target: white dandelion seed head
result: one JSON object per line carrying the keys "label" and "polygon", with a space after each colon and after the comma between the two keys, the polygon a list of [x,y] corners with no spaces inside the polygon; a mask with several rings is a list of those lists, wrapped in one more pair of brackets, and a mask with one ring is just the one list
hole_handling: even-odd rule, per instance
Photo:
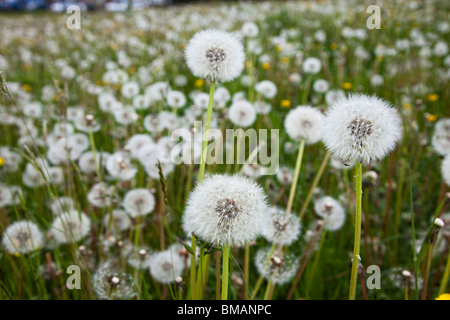
{"label": "white dandelion seed head", "polygon": [[248,21],[244,23],[241,28],[242,35],[246,37],[252,38],[256,37],[259,33],[259,28],[255,23],[251,21]]}
{"label": "white dandelion seed head", "polygon": [[105,168],[109,153],[103,152],[96,152],[94,158],[94,153],[91,151],[86,151],[79,157],[78,162],[79,168],[82,173],[87,174],[91,174],[96,172],[96,164]]}
{"label": "white dandelion seed head", "polygon": [[153,211],[155,207],[155,200],[153,194],[149,190],[142,188],[137,188],[139,189],[134,189],[127,192],[123,200],[123,206],[126,211],[132,218],[137,218],[135,217],[147,215]]}
{"label": "white dandelion seed head", "polygon": [[314,81],[313,86],[313,90],[318,93],[324,93],[328,91],[329,89],[329,83],[324,79],[318,79]]}
{"label": "white dandelion seed head", "polygon": [[272,105],[269,103],[264,101],[258,100],[260,101],[256,101],[253,103],[253,107],[254,107],[257,114],[269,114],[272,108]]}
{"label": "white dandelion seed head", "polygon": [[62,196],[54,199],[53,199],[49,205],[52,212],[54,216],[57,216],[65,212],[71,211],[76,209],[74,198],[66,196]]}
{"label": "white dandelion seed head", "polygon": [[2,239],[3,245],[6,251],[12,254],[25,254],[33,251],[38,249],[42,247],[44,242],[44,237],[38,226],[34,223],[26,220],[22,220],[13,223],[8,226],[4,232]]}
{"label": "white dandelion seed head", "polygon": [[264,238],[268,241],[274,244],[278,244],[282,245],[287,246],[291,244],[298,239],[300,233],[301,225],[300,220],[295,214],[287,213],[284,209],[277,207],[270,207],[269,210],[264,213],[262,217],[261,228],[261,233]]}
{"label": "white dandelion seed head", "polygon": [[199,32],[194,35],[187,45],[185,51],[186,62],[192,73],[196,76],[214,82],[227,82],[232,80],[240,75],[244,67],[245,56],[244,49],[237,37],[231,33],[224,31],[212,29],[208,29]]}
{"label": "white dandelion seed head", "polygon": [[328,110],[326,115],[325,128],[323,140],[328,150],[338,158],[351,164],[359,161],[363,163],[368,163],[372,160],[380,160],[395,148],[402,135],[402,126],[401,119],[396,110],[388,103],[375,96],[357,95],[352,95],[333,104]]}
{"label": "white dandelion seed head", "polygon": [[176,109],[184,107],[186,103],[186,97],[184,93],[180,91],[174,90],[170,90],[167,94],[167,98],[166,96],[168,106],[169,106]]}
{"label": "white dandelion seed head", "polygon": [[139,83],[135,81],[128,81],[122,85],[121,92],[122,96],[127,99],[131,99],[137,95],[138,94],[140,90]]}
{"label": "white dandelion seed head", "polygon": [[177,251],[172,249],[172,247],[169,249],[151,254],[148,259],[148,265],[150,273],[155,280],[160,283],[166,284],[174,282],[177,277],[181,276],[184,269],[184,259],[179,255]]}
{"label": "white dandelion seed head", "polygon": [[191,193],[189,197],[183,219],[185,232],[190,232],[200,238],[210,243],[220,245],[240,245],[253,240],[259,236],[260,230],[260,218],[263,211],[267,210],[267,206],[263,189],[252,180],[244,176],[212,175],[204,179]]}
{"label": "white dandelion seed head", "polygon": [[0,183],[0,208],[10,205],[13,201],[13,196],[9,186],[5,185]]}
{"label": "white dandelion seed head", "polygon": [[154,83],[147,87],[145,91],[145,95],[149,97],[152,101],[160,101],[164,99],[166,97],[167,93],[170,89],[169,83],[164,81],[159,81]]}
{"label": "white dandelion seed head", "polygon": [[195,94],[193,98],[194,105],[202,109],[207,109],[209,101],[209,96],[207,93],[201,92],[199,92]]}
{"label": "white dandelion seed head", "polygon": [[281,166],[283,167],[280,167],[276,174],[276,177],[279,182],[283,185],[290,185],[293,179],[294,172],[292,169],[285,166]]}
{"label": "white dandelion seed head", "polygon": [[114,209],[111,213],[107,213],[105,216],[104,221],[104,226],[113,233],[120,232],[124,231],[130,228],[131,224],[131,220],[130,217],[126,211],[121,209]]}
{"label": "white dandelion seed head", "polygon": [[146,145],[151,144],[153,143],[153,139],[149,135],[145,134],[136,134],[129,138],[129,139],[126,144],[126,148],[127,150],[130,154],[131,158],[137,159],[139,157],[139,153],[142,147]]}
{"label": "white dandelion seed head", "polygon": [[436,122],[433,135],[432,134],[431,144],[434,150],[441,156],[445,156],[450,153],[450,118],[441,118]]}
{"label": "white dandelion seed head", "polygon": [[135,96],[134,96],[132,101],[132,105],[134,109],[139,110],[143,110],[148,109],[151,105],[152,101],[150,96],[148,95],[139,94]]}
{"label": "white dandelion seed head", "polygon": [[292,254],[286,253],[282,256],[274,254],[270,257],[271,248],[262,248],[257,251],[255,258],[255,265],[258,272],[261,276],[275,284],[281,285],[287,282],[292,279],[298,269],[299,259]]}
{"label": "white dandelion seed head", "polygon": [[450,154],[446,156],[445,156],[441,163],[441,171],[442,177],[447,186],[450,186]]}
{"label": "white dandelion seed head", "polygon": [[88,193],[87,198],[90,204],[95,207],[102,208],[108,207],[112,204],[113,187],[106,184],[106,183],[101,182],[92,186],[92,187]]}
{"label": "white dandelion seed head", "polygon": [[24,116],[36,119],[41,117],[42,115],[42,104],[39,102],[31,102],[26,104],[25,104],[22,111]]}
{"label": "white dandelion seed head", "polygon": [[[216,88],[214,94],[214,104],[220,107],[224,107],[229,100],[231,99],[231,95],[228,89],[222,86],[220,86]],[[209,95],[208,98],[209,100]]]}
{"label": "white dandelion seed head", "polygon": [[277,93],[277,87],[275,83],[269,80],[264,80],[255,84],[255,91],[262,95],[264,98],[271,99],[275,97]]}
{"label": "white dandelion seed head", "polygon": [[304,73],[315,74],[319,73],[321,69],[322,65],[320,60],[317,58],[313,57],[309,57],[303,61],[302,68]]}
{"label": "white dandelion seed head", "polygon": [[114,117],[117,123],[124,125],[128,125],[134,123],[138,120],[139,116],[136,112],[136,110],[131,106],[125,106],[121,108],[114,109],[113,114]]}
{"label": "white dandelion seed head", "polygon": [[92,277],[92,285],[97,298],[103,300],[120,300],[131,299],[137,294],[134,288],[133,279],[130,274],[122,273],[112,261],[108,261],[101,264],[95,271]]}
{"label": "white dandelion seed head", "polygon": [[119,151],[109,156],[106,163],[106,168],[110,176],[114,178],[119,180],[126,181],[131,179],[137,174],[137,170],[131,162],[131,160],[129,156],[123,152]]}
{"label": "white dandelion seed head", "polygon": [[72,210],[67,212],[64,212],[57,216],[52,223],[51,227],[50,232],[53,238],[56,242],[60,244],[71,243],[77,242],[86,237],[90,230],[91,226],[91,221],[88,216],[84,213],[76,210]]}
{"label": "white dandelion seed head", "polygon": [[324,219],[324,227],[326,230],[333,231],[339,230],[343,226],[346,217],[344,208],[337,200],[332,197],[328,196],[324,196],[316,200],[314,204],[314,210],[316,214],[320,217]]}
{"label": "white dandelion seed head", "polygon": [[298,141],[304,139],[306,144],[313,144],[318,142],[322,137],[324,126],[324,115],[320,111],[320,110],[310,106],[299,106],[294,109],[290,111],[287,115],[285,119],[284,124],[286,131],[291,138]]}
{"label": "white dandelion seed head", "polygon": [[234,124],[241,127],[247,127],[253,124],[256,119],[256,112],[253,106],[250,102],[246,101],[238,101],[233,103],[229,109],[228,114],[230,121]]}

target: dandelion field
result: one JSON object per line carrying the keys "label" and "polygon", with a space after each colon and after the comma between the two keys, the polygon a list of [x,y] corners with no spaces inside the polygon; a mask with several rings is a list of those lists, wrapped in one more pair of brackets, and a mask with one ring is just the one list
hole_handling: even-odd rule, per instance
{"label": "dandelion field", "polygon": [[[450,4],[446,1],[321,1],[220,2],[182,5],[123,12],[81,12],[81,30],[67,29],[67,13],[0,13],[0,85],[0,300],[346,300],[356,280],[355,300],[433,300],[448,297],[450,266],[450,156],[449,70]],[[222,141],[227,153],[236,156],[234,163],[202,163],[204,123],[224,135],[227,130],[269,130],[267,139],[253,148],[246,143],[243,156],[248,161],[260,147],[267,147],[270,163],[236,163],[240,154],[235,145]],[[346,97],[355,103],[355,114],[361,104],[371,105],[370,118],[341,123],[354,139],[348,159],[344,159],[347,140],[332,128],[332,113]],[[368,6],[374,4],[380,7],[380,29],[368,29]],[[204,35],[196,45],[194,35],[211,28],[230,32],[217,40],[214,33]],[[354,263],[355,229],[360,224],[360,266]],[[207,40],[215,44],[197,61],[196,56]],[[238,134],[235,141],[242,144],[246,138]],[[267,167],[278,163],[278,170],[269,171]],[[181,140],[190,142],[179,150]]]}

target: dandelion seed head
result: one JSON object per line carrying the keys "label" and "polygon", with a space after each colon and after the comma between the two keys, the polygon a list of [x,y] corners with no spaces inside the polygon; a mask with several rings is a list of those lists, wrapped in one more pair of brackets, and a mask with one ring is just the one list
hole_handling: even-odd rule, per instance
{"label": "dandelion seed head", "polygon": [[336,231],[340,229],[343,225],[346,217],[344,208],[337,200],[332,197],[328,196],[324,196],[316,200],[314,204],[314,210],[316,214],[320,217],[324,219],[324,229],[331,231]]}
{"label": "dandelion seed head", "polygon": [[256,119],[256,112],[251,103],[247,101],[239,101],[233,103],[230,108],[228,114],[230,121],[239,126],[243,127],[247,127],[253,124]]}
{"label": "dandelion seed head", "polygon": [[121,272],[112,261],[108,261],[101,264],[95,271],[92,277],[92,283],[94,291],[98,299],[105,300],[125,300],[130,299],[137,295],[134,289],[133,280],[131,275]]}
{"label": "dandelion seed head", "polygon": [[53,238],[56,242],[60,244],[71,243],[77,242],[86,237],[90,230],[91,226],[91,221],[85,213],[76,210],[72,210],[67,212],[62,213],[56,217],[52,223],[51,227],[50,232]]}
{"label": "dandelion seed head", "polygon": [[38,249],[42,247],[44,243],[44,237],[38,226],[34,223],[26,220],[22,220],[13,223],[8,226],[4,232],[2,239],[2,243],[6,251],[12,254],[25,254],[33,251]]}
{"label": "dandelion seed head", "polygon": [[127,213],[133,218],[146,215],[152,212],[155,206],[155,200],[153,194],[149,190],[141,188],[137,188],[139,189],[134,189],[127,192],[123,200],[123,206]]}
{"label": "dandelion seed head", "polygon": [[151,254],[149,258],[148,265],[150,273],[155,280],[160,283],[166,284],[175,282],[176,278],[181,276],[184,269],[184,261],[181,257],[176,251],[170,248],[169,249]]}
{"label": "dandelion seed head", "polygon": [[244,66],[245,55],[243,47],[237,37],[231,33],[224,31],[212,29],[208,29],[199,32],[194,35],[187,45],[185,51],[186,62],[192,73],[196,76],[210,81],[221,82],[227,82],[232,80],[241,74]]}
{"label": "dandelion seed head", "polygon": [[261,276],[275,284],[281,285],[290,281],[295,274],[298,268],[299,260],[293,254],[285,253],[281,256],[275,255],[270,256],[271,251],[270,248],[262,248],[257,251],[255,258],[255,265],[258,272]]}
{"label": "dandelion seed head", "polygon": [[350,164],[354,164],[357,160],[363,163],[368,163],[372,160],[380,160],[395,148],[402,134],[402,129],[401,120],[397,112],[386,102],[376,97],[361,95],[352,95],[345,99],[342,99],[330,106],[326,115],[325,128],[323,139],[326,146],[335,156]]}
{"label": "dandelion seed head", "polygon": [[286,131],[291,138],[298,141],[304,139],[306,144],[313,144],[318,142],[322,137],[324,126],[324,117],[322,113],[317,109],[310,106],[298,106],[298,107],[290,111],[287,115],[285,119],[284,124]]}
{"label": "dandelion seed head", "polygon": [[242,176],[214,175],[205,178],[190,194],[184,215],[183,222],[185,231],[190,232],[210,243],[220,245],[241,245],[256,238],[260,232],[260,215],[266,208],[265,196],[262,189],[252,179]]}
{"label": "dandelion seed head", "polygon": [[264,238],[268,241],[275,244],[279,244],[287,246],[289,245],[298,239],[300,233],[301,227],[300,219],[296,215],[289,213],[282,209],[277,207],[271,207],[262,215],[261,229],[261,233]]}

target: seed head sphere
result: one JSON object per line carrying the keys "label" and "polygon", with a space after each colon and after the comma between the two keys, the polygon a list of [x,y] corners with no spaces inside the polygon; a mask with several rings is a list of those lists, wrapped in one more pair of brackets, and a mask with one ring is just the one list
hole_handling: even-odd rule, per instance
{"label": "seed head sphere", "polygon": [[185,56],[188,67],[195,76],[214,82],[227,82],[232,80],[240,75],[244,67],[245,55],[243,46],[236,36],[231,33],[224,31],[212,29],[208,29],[199,32],[194,35],[187,45],[185,51]]}
{"label": "seed head sphere", "polygon": [[347,98],[340,99],[330,106],[326,114],[325,129],[323,140],[327,148],[338,158],[349,164],[359,161],[366,164],[373,160],[379,160],[383,158],[396,147],[396,145],[402,135],[402,127],[400,117],[395,109],[390,106],[390,104],[379,98],[374,96],[370,96],[362,95],[352,95]]}

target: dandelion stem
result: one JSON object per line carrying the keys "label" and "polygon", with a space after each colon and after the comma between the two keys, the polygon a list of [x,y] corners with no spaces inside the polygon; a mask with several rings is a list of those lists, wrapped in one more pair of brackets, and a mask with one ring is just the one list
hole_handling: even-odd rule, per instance
{"label": "dandelion stem", "polygon": [[196,245],[196,241],[195,236],[191,236],[191,245],[192,253],[190,257],[191,261],[190,266],[190,279],[189,286],[190,296],[192,300],[194,296],[194,292],[196,277],[196,268],[195,261]]}
{"label": "dandelion stem", "polygon": [[433,243],[429,243],[428,246],[427,254],[427,258],[425,268],[424,278],[422,291],[421,296],[421,300],[425,300],[427,299],[428,283],[430,270],[432,257],[433,255],[433,249],[434,245]]}
{"label": "dandelion stem", "polygon": [[215,86],[215,82],[212,82],[210,88],[209,99],[206,120],[205,127],[203,136],[202,151],[201,162],[199,171],[198,182],[200,182],[203,180],[205,171],[206,163],[206,157],[207,153],[206,151],[209,138],[209,134],[210,124],[212,116],[213,106],[214,96]]}
{"label": "dandelion stem", "polygon": [[[249,273],[250,255],[250,246],[248,242],[247,242],[245,246],[245,250],[244,265],[244,274],[245,282],[249,282]],[[244,290],[245,292],[245,299],[248,300],[248,290]]]}
{"label": "dandelion stem", "polygon": [[361,223],[362,201],[362,165],[359,161],[356,164],[356,202],[355,225],[354,248],[352,266],[350,287],[349,300],[355,300],[358,271],[360,259],[360,252],[361,230]]}
{"label": "dandelion stem", "polygon": [[447,286],[450,273],[450,247],[449,249],[446,266],[442,280],[439,291],[439,295],[445,293]]}
{"label": "dandelion stem", "polygon": [[309,74],[306,80],[305,86],[303,91],[302,102],[303,105],[306,105],[309,92],[310,86],[312,79],[312,74]]}
{"label": "dandelion stem", "polygon": [[299,218],[302,219],[306,211],[308,205],[312,198],[313,193],[318,184],[330,157],[331,154],[330,151],[327,151],[324,158],[323,159],[318,171],[314,179],[310,188],[307,196],[302,206],[301,210],[299,214]]}
{"label": "dandelion stem", "polygon": [[291,212],[297,184],[302,161],[305,143],[305,141],[303,138],[300,142],[299,150],[296,163],[294,175],[290,191],[289,198],[286,210],[287,214]]}
{"label": "dandelion stem", "polygon": [[223,248],[223,252],[222,271],[222,281],[221,296],[221,300],[227,300],[228,298],[228,284],[229,254],[230,249],[229,245],[225,245]]}

